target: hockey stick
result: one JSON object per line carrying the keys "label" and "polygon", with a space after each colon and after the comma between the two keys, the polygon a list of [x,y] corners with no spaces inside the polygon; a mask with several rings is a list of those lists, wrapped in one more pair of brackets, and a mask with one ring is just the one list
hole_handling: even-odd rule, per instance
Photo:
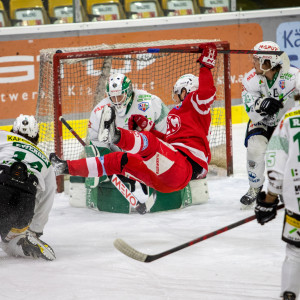
{"label": "hockey stick", "polygon": [[[282,51],[272,51],[252,50],[235,50],[229,49],[227,50],[218,50],[217,49],[218,53],[227,54],[268,54],[279,55],[279,56],[286,52]],[[147,51],[149,53],[202,53],[203,50],[199,48],[193,49],[179,49],[161,48],[148,48]]]}
{"label": "hockey stick", "polygon": [[[226,226],[217,230],[207,234],[185,243],[173,248],[160,253],[159,254],[149,255],[136,250],[121,239],[116,239],[114,242],[114,246],[121,252],[127,256],[138,261],[145,262],[151,262],[171,254],[188,247],[222,233],[244,224],[256,219],[256,215],[251,215],[253,216],[248,217],[237,222]],[[282,204],[277,206],[277,211],[285,206]]]}
{"label": "hockey stick", "polygon": [[[136,198],[126,186],[120,179],[118,176],[114,175],[113,174],[111,182],[114,184],[114,185],[125,198],[130,204],[131,206],[136,207],[137,205],[138,200]],[[79,137],[79,136],[69,124],[61,115],[59,118],[59,119],[74,136],[81,144],[84,147],[88,145]]]}
{"label": "hockey stick", "polygon": [[284,99],[297,89],[296,88],[296,87],[293,88],[282,97],[279,101],[280,102],[284,102],[285,100]]}
{"label": "hockey stick", "polygon": [[59,118],[59,119],[66,127],[74,136],[81,144],[81,145],[85,147],[86,146],[88,145],[79,137],[79,136],[68,123],[61,115]]}

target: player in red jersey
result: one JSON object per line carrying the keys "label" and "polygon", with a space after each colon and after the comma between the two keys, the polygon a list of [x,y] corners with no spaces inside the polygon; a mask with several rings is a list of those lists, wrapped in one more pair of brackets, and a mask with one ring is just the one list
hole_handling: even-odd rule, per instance
{"label": "player in red jersey", "polygon": [[[63,161],[54,154],[50,154],[50,159],[56,171],[56,175],[68,174],[77,176],[90,177],[118,174],[135,179],[163,193],[170,193],[184,188],[191,180],[204,178],[207,173],[211,155],[208,138],[211,120],[210,108],[215,99],[216,91],[211,71],[215,65],[217,50],[214,44],[199,45],[203,52],[198,60],[200,64],[199,77],[199,89],[187,94],[183,101],[169,112],[167,119],[167,133],[163,134],[156,131],[152,122],[140,115],[133,115],[129,121],[129,128],[134,130],[128,130],[115,127],[115,110],[111,107],[107,107],[103,113],[99,131],[99,140],[106,141],[111,141],[126,152],[114,152],[98,157],[92,157],[83,159]],[[186,91],[182,90],[183,96]]]}

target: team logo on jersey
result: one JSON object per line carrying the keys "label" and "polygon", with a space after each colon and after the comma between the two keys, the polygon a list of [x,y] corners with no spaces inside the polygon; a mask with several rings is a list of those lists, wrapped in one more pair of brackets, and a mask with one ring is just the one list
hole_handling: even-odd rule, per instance
{"label": "team logo on jersey", "polygon": [[180,129],[181,125],[181,121],[179,117],[175,115],[169,114],[167,118],[167,133],[165,134],[170,135],[175,133]]}
{"label": "team logo on jersey", "polygon": [[138,104],[138,109],[144,112],[149,108],[149,103],[147,102],[142,102]]}
{"label": "team logo on jersey", "polygon": [[285,87],[285,80],[280,80],[279,83],[279,87],[282,89],[286,88]]}

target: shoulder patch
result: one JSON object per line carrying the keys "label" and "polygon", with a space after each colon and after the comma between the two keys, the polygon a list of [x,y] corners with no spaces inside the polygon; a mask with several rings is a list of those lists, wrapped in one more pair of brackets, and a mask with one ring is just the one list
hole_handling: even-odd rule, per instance
{"label": "shoulder patch", "polygon": [[138,109],[144,112],[148,110],[149,108],[149,103],[147,102],[140,102],[142,103],[138,103]]}

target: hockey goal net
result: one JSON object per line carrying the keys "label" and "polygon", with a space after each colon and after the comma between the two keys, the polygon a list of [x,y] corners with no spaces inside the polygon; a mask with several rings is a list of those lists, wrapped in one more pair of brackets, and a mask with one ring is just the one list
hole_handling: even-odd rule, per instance
{"label": "hockey goal net", "polygon": [[[104,45],[73,48],[51,49],[43,49],[40,54],[40,78],[36,117],[40,125],[40,142],[39,147],[47,154],[54,152],[65,159],[77,159],[82,157],[83,147],[66,128],[64,128],[59,120],[60,115],[64,117],[82,139],[86,141],[88,121],[92,110],[100,100],[106,97],[105,83],[111,73],[123,73],[131,79],[134,88],[143,89],[161,98],[170,109],[174,104],[172,100],[172,88],[178,78],[187,73],[198,76],[199,66],[196,62],[199,56],[198,49],[200,43],[214,42],[219,50],[229,50],[229,43],[215,40],[170,40],[147,43]],[[218,53],[216,66],[213,70],[214,81],[217,88],[217,98],[211,111],[212,119],[210,146],[212,151],[212,159],[211,164],[226,169],[228,175],[232,174],[231,117],[230,75],[229,54]]]}

